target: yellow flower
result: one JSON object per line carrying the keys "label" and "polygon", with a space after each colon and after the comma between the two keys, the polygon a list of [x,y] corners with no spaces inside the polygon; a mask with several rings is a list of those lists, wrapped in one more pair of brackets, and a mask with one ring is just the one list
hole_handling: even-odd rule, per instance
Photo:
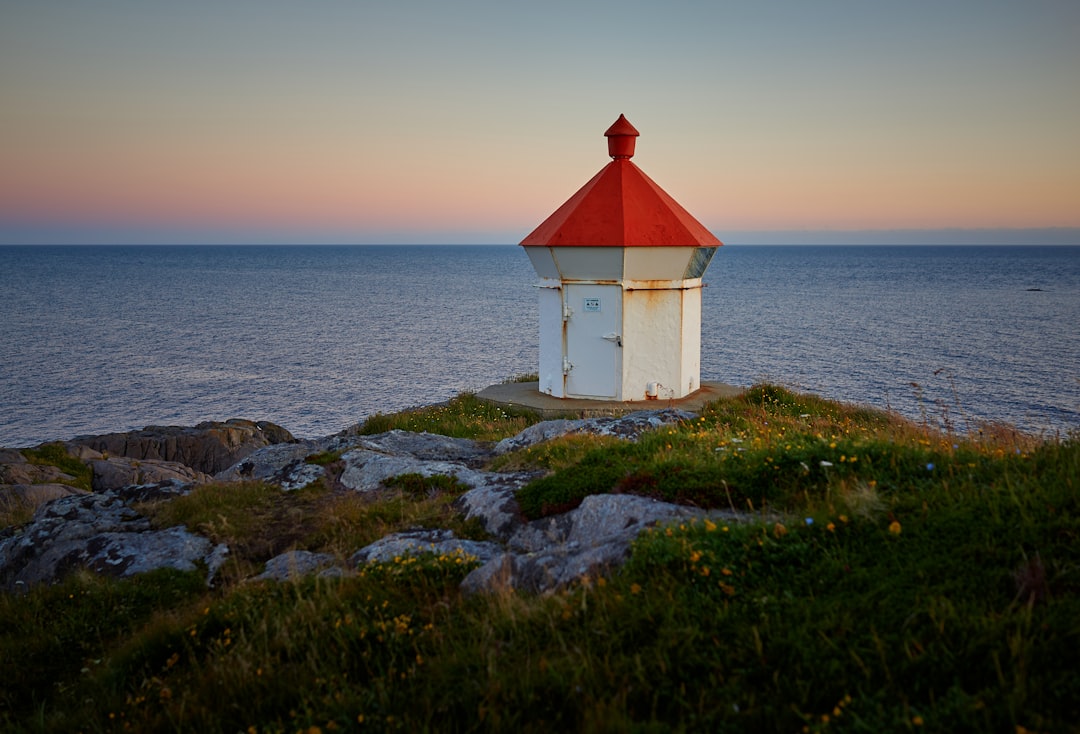
{"label": "yellow flower", "polygon": [[787,534],[788,531],[784,525],[778,522],[774,526],[773,532],[776,537],[781,537]]}
{"label": "yellow flower", "polygon": [[695,563],[700,559],[702,554],[698,551],[694,550],[690,557],[690,562]]}
{"label": "yellow flower", "polygon": [[897,521],[893,521],[888,528],[889,532],[894,535],[899,535],[902,531],[901,524]]}
{"label": "yellow flower", "polygon": [[704,522],[704,526],[707,532],[714,532],[717,528],[716,524],[705,518]]}
{"label": "yellow flower", "polygon": [[925,723],[921,716],[916,715],[912,719],[912,724],[915,726],[921,726]]}
{"label": "yellow flower", "polygon": [[836,527],[834,523],[830,522],[826,525],[826,529],[830,532],[834,532]]}
{"label": "yellow flower", "polygon": [[637,583],[633,583],[630,588],[631,594],[636,595],[642,591],[642,587]]}

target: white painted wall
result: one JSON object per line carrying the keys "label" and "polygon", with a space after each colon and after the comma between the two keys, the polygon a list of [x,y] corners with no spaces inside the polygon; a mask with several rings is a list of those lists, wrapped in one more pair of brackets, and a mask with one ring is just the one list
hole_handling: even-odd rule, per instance
{"label": "white painted wall", "polygon": [[548,287],[540,286],[539,290],[539,391],[559,398],[565,397],[565,384],[562,368],[563,346],[562,293],[561,287]]}
{"label": "white painted wall", "polygon": [[660,383],[659,400],[685,397],[700,388],[701,310],[701,277],[687,278],[688,268],[699,248],[689,247],[529,247],[525,249],[539,277],[540,349],[540,391],[561,398],[602,396],[574,394],[563,371],[564,358],[588,359],[577,345],[577,356],[568,353],[567,326],[564,322],[564,305],[573,313],[581,310],[581,304],[565,300],[570,289],[583,298],[581,286],[605,287],[603,301],[610,301],[609,293],[621,293],[620,318],[614,330],[620,333],[623,342],[614,361],[615,399],[623,401],[645,400],[648,383]]}

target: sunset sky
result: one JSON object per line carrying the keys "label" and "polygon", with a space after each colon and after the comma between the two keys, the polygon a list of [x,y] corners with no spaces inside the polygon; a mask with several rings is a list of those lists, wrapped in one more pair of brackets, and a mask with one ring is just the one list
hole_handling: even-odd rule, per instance
{"label": "sunset sky", "polygon": [[725,242],[1016,240],[1080,243],[1080,4],[1077,0],[725,1],[451,0],[231,0],[158,3],[141,0],[0,0],[0,244],[110,242],[274,243],[517,243],[607,162],[603,131],[623,112],[641,133],[634,162]]}

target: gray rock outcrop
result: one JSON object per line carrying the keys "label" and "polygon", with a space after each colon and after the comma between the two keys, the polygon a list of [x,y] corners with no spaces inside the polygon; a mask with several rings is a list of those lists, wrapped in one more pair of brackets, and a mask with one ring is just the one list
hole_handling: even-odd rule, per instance
{"label": "gray rock outcrop", "polygon": [[197,471],[212,475],[226,469],[258,449],[270,445],[295,441],[294,437],[284,428],[265,421],[256,422],[239,419],[231,419],[224,422],[203,422],[194,427],[154,426],[131,432],[78,437],[67,443],[71,447],[86,447],[109,456],[177,462]]}
{"label": "gray rock outcrop", "polygon": [[227,549],[178,527],[155,531],[150,526],[149,521],[132,510],[121,496],[109,492],[62,497],[39,507],[31,521],[18,532],[5,531],[0,537],[0,588],[9,591],[24,589],[36,584],[54,582],[73,569],[83,567],[105,575],[124,577],[164,567],[193,571],[200,561],[208,567],[210,580],[224,561]]}
{"label": "gray rock outcrop", "polygon": [[499,544],[487,541],[477,541],[457,538],[452,531],[441,529],[417,529],[389,535],[355,553],[349,560],[354,567],[366,563],[392,561],[396,558],[429,553],[437,555],[454,555],[459,554],[463,557],[471,557],[484,563],[502,554],[503,550]]}
{"label": "gray rock outcrop", "polygon": [[87,462],[92,470],[92,486],[95,491],[104,491],[132,485],[154,484],[174,480],[189,483],[202,483],[212,481],[210,476],[178,462],[149,459],[137,459],[125,457],[93,458]]}
{"label": "gray rock outcrop", "polygon": [[600,417],[574,420],[566,419],[546,421],[535,424],[515,435],[497,443],[494,450],[497,455],[528,447],[563,435],[580,434],[587,434],[616,437],[629,440],[636,440],[643,432],[656,429],[669,424],[690,420],[696,417],[693,413],[676,409],[666,409],[653,411],[639,411],[616,417]]}
{"label": "gray rock outcrop", "polygon": [[326,467],[305,461],[313,454],[332,451],[333,485],[338,491],[379,492],[390,478],[405,474],[452,476],[469,488],[454,503],[467,519],[478,521],[492,540],[476,541],[458,538],[448,530],[415,529],[392,534],[352,554],[347,563],[328,555],[293,550],[270,560],[258,580],[289,580],[315,573],[324,576],[349,574],[358,565],[425,553],[462,554],[480,562],[461,585],[468,593],[503,587],[543,592],[611,570],[627,560],[633,540],[645,529],[698,516],[723,517],[727,523],[744,519],[733,512],[704,511],[628,494],[589,495],[572,511],[530,522],[521,513],[515,494],[541,472],[489,472],[482,467],[495,453],[515,450],[568,433],[589,433],[636,440],[643,432],[695,417],[680,410],[642,411],[621,417],[546,421],[496,445],[430,434],[393,431],[373,436],[341,435],[310,441],[295,441],[288,434],[245,421],[201,425],[193,429],[149,429],[71,445],[69,449],[92,467],[96,494],[67,494],[75,490],[47,479],[59,479],[53,467],[28,468],[10,451],[0,455],[7,477],[35,479],[18,485],[28,497],[34,486],[42,503],[27,526],[0,531],[0,588],[10,590],[54,581],[76,566],[115,576],[127,576],[162,566],[188,570],[205,563],[211,579],[229,551],[180,527],[156,530],[131,505],[185,493],[231,455],[236,459],[216,470],[218,481],[262,480],[293,490],[330,475]]}

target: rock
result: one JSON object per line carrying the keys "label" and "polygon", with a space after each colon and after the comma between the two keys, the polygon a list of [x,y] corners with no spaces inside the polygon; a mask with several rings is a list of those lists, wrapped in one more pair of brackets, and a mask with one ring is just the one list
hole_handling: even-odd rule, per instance
{"label": "rock", "polygon": [[530,446],[564,435],[575,434],[588,434],[617,437],[633,441],[644,432],[670,424],[693,419],[695,414],[676,409],[666,409],[654,411],[638,411],[621,416],[571,420],[563,419],[541,422],[528,427],[515,436],[502,440],[495,445],[494,452],[499,455]]}
{"label": "rock", "polygon": [[[69,447],[94,469],[94,488],[109,488],[101,493],[64,496],[70,490],[55,483],[22,489],[13,498],[38,492],[41,499],[57,496],[38,508],[30,524],[0,532],[0,589],[52,582],[74,567],[86,567],[118,577],[162,567],[189,568],[205,562],[212,577],[229,551],[180,527],[156,531],[129,504],[164,499],[188,493],[195,482],[204,481],[216,465],[217,481],[262,480],[290,489],[302,487],[328,474],[325,467],[305,462],[309,455],[328,451],[342,454],[333,471],[341,487],[357,491],[379,490],[392,477],[409,474],[453,476],[471,488],[454,502],[467,519],[476,519],[498,542],[462,540],[447,530],[413,530],[392,534],[354,553],[349,562],[352,566],[424,553],[470,555],[482,562],[461,584],[468,593],[507,587],[542,593],[610,570],[627,560],[633,540],[646,528],[696,517],[723,517],[727,523],[745,519],[733,512],[704,511],[627,494],[591,495],[573,511],[531,522],[522,516],[514,494],[542,472],[487,473],[481,466],[492,456],[570,433],[588,433],[634,440],[645,431],[695,417],[690,413],[671,409],[584,420],[545,421],[493,447],[484,443],[430,434],[393,431],[373,436],[341,435],[310,441],[296,441],[285,432],[240,420],[182,428],[148,428],[140,432],[79,439]],[[294,550],[271,559],[257,579],[287,580],[311,574],[336,577],[350,572],[329,555]],[[49,479],[51,467],[31,468],[19,453],[0,449],[0,464],[8,476]]]}
{"label": "rock", "polygon": [[258,448],[238,462],[214,475],[216,481],[248,481],[255,480],[273,483],[290,467],[294,467],[305,460],[309,456],[320,451],[315,442],[307,441],[301,441],[293,443],[283,443]]}
{"label": "rock", "polygon": [[483,481],[480,473],[456,462],[425,460],[406,455],[388,455],[361,448],[346,452],[342,457],[345,467],[338,481],[343,487],[362,492],[373,491],[383,487],[383,482],[393,477],[405,474],[419,474],[423,476],[443,475],[456,477],[461,481],[472,486]]}
{"label": "rock", "polygon": [[105,459],[93,459],[88,462],[93,472],[92,486],[95,491],[103,491],[131,485],[155,484],[171,480],[189,483],[204,483],[212,480],[210,476],[177,462],[121,457],[112,457]]}
{"label": "rock", "polygon": [[567,513],[518,526],[507,542],[508,551],[471,572],[462,583],[462,589],[470,593],[501,588],[522,589],[533,592],[544,592],[564,586],[584,576],[592,576],[609,572],[612,567],[622,564],[629,555],[631,544],[643,530],[664,523],[696,517],[723,516],[729,523],[741,520],[735,513],[710,512],[632,495],[603,494],[587,496],[579,507]]}
{"label": "rock", "polygon": [[107,493],[130,505],[135,503],[164,501],[189,494],[196,485],[176,479],[170,479],[158,483],[138,485],[130,485],[111,490]]}
{"label": "rock", "polygon": [[335,561],[334,555],[320,553],[315,553],[304,550],[294,550],[279,555],[266,562],[264,572],[252,579],[256,581],[265,580],[286,581],[299,579],[333,565]]}
{"label": "rock", "polygon": [[0,513],[8,514],[10,519],[12,513],[32,512],[41,505],[58,498],[78,494],[87,494],[86,490],[75,488],[66,484],[28,484],[0,485]]}
{"label": "rock", "polygon": [[504,541],[509,540],[525,520],[515,498],[516,491],[532,480],[542,474],[537,472],[517,472],[515,473],[485,473],[480,476],[481,481],[455,501],[455,507],[465,514],[466,519],[478,519],[486,532]]}
{"label": "rock", "polygon": [[223,545],[215,547],[208,539],[193,535],[181,526],[159,531],[151,529],[149,521],[136,513],[117,496],[110,493],[64,496],[39,507],[32,520],[17,533],[6,531],[0,539],[0,588],[10,591],[36,584],[54,582],[72,570],[82,567],[113,576],[122,577],[165,567],[192,571],[200,560],[209,567],[208,584],[223,561],[227,550]]}
{"label": "rock", "polygon": [[349,560],[354,567],[366,563],[391,561],[396,558],[431,553],[438,555],[449,555],[460,554],[473,557],[484,563],[502,554],[502,549],[498,544],[486,541],[475,541],[457,538],[452,531],[440,529],[418,529],[391,534],[356,552]]}
{"label": "rock", "polygon": [[415,457],[420,460],[431,461],[449,461],[463,464],[471,468],[476,468],[483,464],[492,454],[491,449],[484,444],[470,439],[455,438],[426,432],[414,433],[395,429],[381,434],[349,437],[349,448],[361,448],[390,455]]}
{"label": "rock", "polygon": [[74,483],[76,479],[55,466],[34,464],[28,462],[21,452],[8,449],[0,449],[0,485],[64,484]]}
{"label": "rock", "polygon": [[168,427],[152,426],[133,432],[77,437],[66,444],[73,449],[84,447],[112,456],[178,462],[198,471],[212,475],[231,466],[260,447],[296,441],[287,430],[268,422],[255,422],[239,419],[232,419],[225,422],[205,422],[193,427]]}
{"label": "rock", "polygon": [[[261,480],[276,484],[287,490],[302,488],[326,476],[326,468],[304,461],[308,456],[322,452],[341,452],[345,467],[342,485],[360,491],[368,491],[379,488],[383,480],[402,473],[441,474],[458,474],[480,465],[493,455],[487,445],[475,441],[432,434],[394,430],[371,436],[340,435],[322,439],[263,447],[216,475],[215,479],[220,481]],[[434,461],[427,469],[419,465]],[[405,460],[395,463],[392,458]]]}

